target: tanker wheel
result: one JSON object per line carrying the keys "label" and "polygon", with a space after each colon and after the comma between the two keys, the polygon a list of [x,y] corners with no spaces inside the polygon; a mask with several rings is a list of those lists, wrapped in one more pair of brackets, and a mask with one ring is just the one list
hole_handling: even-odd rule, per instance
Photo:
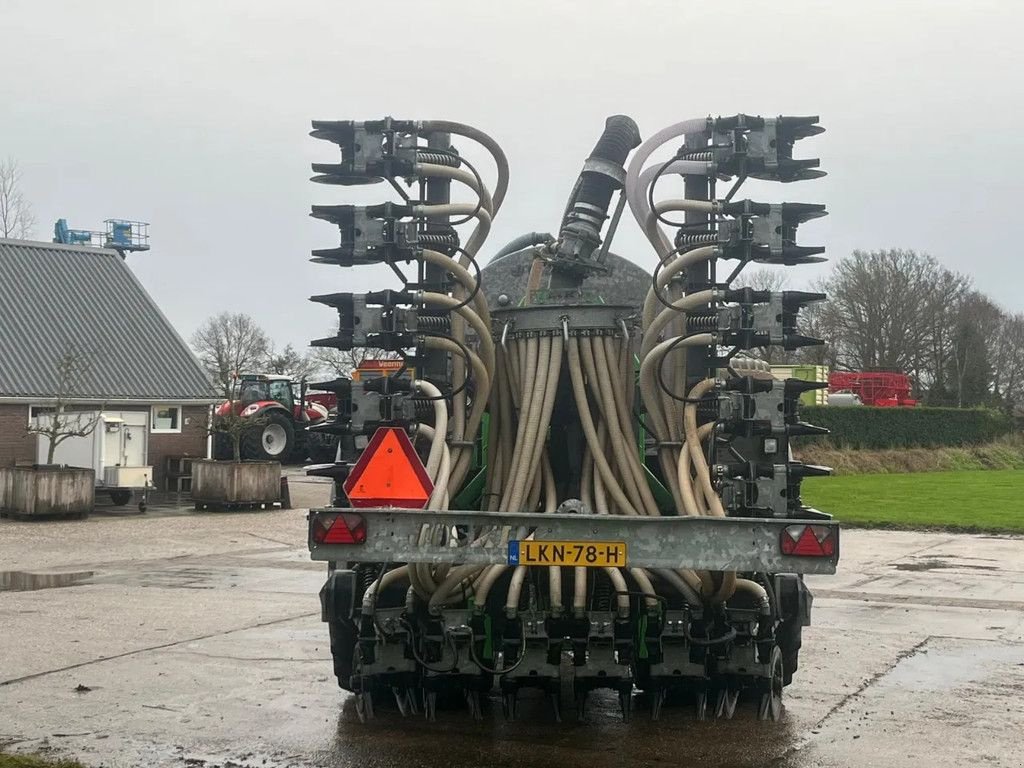
{"label": "tanker wheel", "polygon": [[761,695],[758,710],[758,720],[766,720],[777,721],[781,718],[783,710],[782,702],[783,688],[783,659],[781,650],[777,646],[773,646],[769,663],[769,669],[770,677],[759,679],[757,687]]}
{"label": "tanker wheel", "polygon": [[132,490],[114,490],[110,491],[110,495],[111,501],[114,506],[124,506],[132,499]]}
{"label": "tanker wheel", "polygon": [[265,418],[265,423],[261,426],[248,431],[242,438],[242,453],[244,458],[272,461],[284,461],[291,453],[294,447],[295,438],[293,425],[290,420],[280,413],[270,413]]}
{"label": "tanker wheel", "polygon": [[330,645],[335,675],[337,679],[339,687],[348,691],[352,691],[353,664],[356,647],[356,629],[350,622],[336,620],[329,623]]}

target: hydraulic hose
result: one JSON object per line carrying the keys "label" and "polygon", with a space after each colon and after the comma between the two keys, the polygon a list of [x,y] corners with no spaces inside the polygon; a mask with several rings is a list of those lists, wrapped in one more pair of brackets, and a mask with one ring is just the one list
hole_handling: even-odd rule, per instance
{"label": "hydraulic hose", "polygon": [[588,579],[587,568],[583,567],[574,567],[573,615],[576,618],[581,618],[585,616],[586,612],[586,602]]}
{"label": "hydraulic hose", "polygon": [[628,618],[630,611],[630,603],[628,586],[622,573],[618,568],[610,567],[604,567],[604,571],[612,581],[613,589],[616,594],[617,611],[619,618]]}
{"label": "hydraulic hose", "polygon": [[478,182],[477,178],[471,173],[461,168],[424,163],[415,163],[413,167],[413,173],[418,176],[448,178],[464,184],[474,191],[478,197],[479,204],[483,206],[493,218],[493,202],[489,190]]}
{"label": "hydraulic hose", "polygon": [[509,164],[503,151],[496,141],[486,133],[472,126],[457,122],[442,120],[427,120],[419,123],[425,132],[443,132],[455,134],[471,139],[484,147],[491,155],[495,162],[497,170],[497,179],[493,193],[494,215],[500,209],[508,187],[509,171]]}
{"label": "hydraulic hose", "polygon": [[736,578],[735,591],[744,593],[754,600],[760,613],[764,616],[771,616],[771,606],[768,594],[764,587],[756,582],[749,579],[741,578]]}
{"label": "hydraulic hose", "polygon": [[657,594],[647,572],[640,568],[630,568],[629,572],[636,582],[645,596],[645,607],[649,609],[656,608],[658,605]]}
{"label": "hydraulic hose", "polygon": [[[553,473],[545,452],[542,458],[542,479],[545,501],[544,513],[549,514],[557,510],[557,496]],[[519,566],[514,573],[506,597],[506,611],[510,618],[514,617],[517,611],[522,586],[526,571],[526,566]],[[561,568],[557,566],[548,566],[549,582],[549,601],[552,612],[556,615],[561,614],[563,608],[561,590]],[[478,603],[484,601],[495,580],[509,566],[492,566],[501,570],[496,573],[489,572],[481,579],[481,583],[486,585],[486,592],[476,594]],[[525,538],[532,539],[533,533]],[[517,577],[521,572],[523,576]]]}
{"label": "hydraulic hose", "polygon": [[718,517],[725,517],[726,513],[719,497],[712,486],[710,471],[698,435],[697,420],[697,406],[695,401],[699,400],[706,394],[714,389],[717,383],[715,379],[704,379],[693,387],[688,394],[688,402],[684,410],[684,427],[686,435],[686,448],[689,452],[693,464],[711,515]]}
{"label": "hydraulic hose", "polygon": [[447,428],[447,409],[446,404],[439,389],[430,382],[422,380],[414,380],[413,385],[415,390],[422,393],[431,399],[434,412],[434,426],[435,434],[432,440],[426,464],[427,474],[433,478],[436,474],[441,462]]}
{"label": "hydraulic hose", "polygon": [[[706,508],[697,497],[694,490],[691,472],[691,455],[689,450],[682,450],[678,462],[678,482],[683,496],[686,515],[699,516],[703,514]],[[696,436],[702,444],[713,431],[713,423],[701,425]]]}
{"label": "hydraulic hose", "polygon": [[700,608],[702,605],[700,594],[688,583],[684,579],[681,575],[670,569],[657,569],[655,572],[677,591],[691,607]]}
{"label": "hydraulic hose", "polygon": [[631,502],[627,499],[615,477],[601,448],[590,410],[585,387],[578,338],[571,338],[568,346],[569,358],[569,369],[573,392],[583,429],[587,440],[590,445],[592,457],[606,487],[624,514],[639,514]]}
{"label": "hydraulic hose", "polygon": [[513,619],[517,616],[519,599],[527,570],[527,566],[517,566],[514,571],[507,594],[505,607],[506,611],[506,615],[509,619]]}
{"label": "hydraulic hose", "polygon": [[[454,461],[449,480],[449,493],[455,493],[465,477],[472,459],[472,452],[459,445],[456,450],[457,456]],[[484,396],[474,398],[468,418],[465,422],[462,431],[464,435],[475,435],[481,422],[487,403]],[[485,393],[491,390],[491,378],[483,362],[478,355],[470,350],[469,360],[479,392]],[[424,347],[444,349],[455,355],[463,355],[462,348],[452,340],[444,337],[427,336],[423,338]]]}
{"label": "hydraulic hose", "polygon": [[486,324],[490,322],[490,313],[486,297],[478,284],[477,278],[473,275],[463,266],[445,254],[434,250],[424,249],[421,253],[422,260],[446,270],[452,274],[467,293],[473,294],[472,302],[476,312]]}
{"label": "hydraulic hose", "polygon": [[542,395],[537,435],[533,443],[526,466],[527,470],[527,483],[532,482],[536,476],[541,463],[541,459],[544,452],[558,387],[563,356],[563,340],[561,336],[556,336],[549,339],[550,347],[548,354],[548,369],[545,376],[545,383]]}
{"label": "hydraulic hose", "polygon": [[430,599],[429,606],[432,611],[441,607],[453,596],[452,591],[465,581],[471,578],[483,569],[483,566],[475,565],[461,565],[451,569],[444,580],[437,588]]}
{"label": "hydraulic hose", "polygon": [[715,257],[717,250],[713,245],[684,252],[659,270],[656,281],[649,290],[644,302],[643,313],[643,324],[645,331],[654,319],[657,307],[661,305],[658,300],[656,291],[664,290],[673,277],[688,267]]}
{"label": "hydraulic hose", "polygon": [[716,290],[706,290],[693,293],[671,302],[671,307],[667,307],[659,313],[645,330],[645,334],[641,346],[640,356],[644,357],[657,342],[658,338],[671,321],[678,318],[680,313],[684,314],[694,309],[702,307],[714,301],[721,300],[724,296],[724,292]]}
{"label": "hydraulic hose", "polygon": [[386,587],[402,578],[408,578],[408,566],[402,566],[386,572],[380,577],[372,582],[363,595],[362,604],[362,615],[373,616],[375,612],[377,599],[377,595],[385,589]]}
{"label": "hydraulic hose", "polygon": [[[479,339],[482,359],[488,370],[493,370],[494,364],[494,344],[488,328],[477,313],[467,306],[459,306],[460,302],[456,298],[443,294],[428,291],[420,294],[423,304],[438,306],[457,312],[473,329],[477,334]],[[487,393],[481,393],[485,398]]]}
{"label": "hydraulic hose", "polygon": [[[669,430],[669,421],[664,412],[661,402],[659,386],[657,382],[657,372],[663,358],[670,348],[674,350],[689,346],[708,346],[716,342],[713,334],[695,334],[681,339],[670,339],[659,343],[644,357],[641,364],[640,377],[641,394],[649,416],[653,416],[654,420],[658,422],[658,428],[662,430],[661,434],[671,434]],[[665,452],[666,459],[672,458],[661,463],[667,477],[676,468],[676,463],[670,446],[659,446],[659,453]],[[689,507],[684,501],[684,506]]]}
{"label": "hydraulic hose", "polygon": [[412,215],[434,217],[459,215],[476,217],[478,221],[477,226],[465,243],[460,261],[464,266],[474,257],[489,233],[491,226],[492,216],[484,207],[465,203],[450,203],[431,205],[421,204],[412,206]]}
{"label": "hydraulic hose", "polygon": [[555,238],[549,233],[529,232],[515,238],[497,251],[491,258],[489,263],[493,264],[504,257],[532,247],[536,245],[545,244],[553,242]]}
{"label": "hydraulic hose", "polygon": [[[641,202],[643,206],[647,206],[647,194],[650,186],[654,181],[656,177],[662,177],[668,175],[686,175],[709,176],[714,174],[716,165],[712,162],[685,160],[673,160],[667,165],[654,165],[647,168],[639,175],[638,188],[642,193]],[[651,211],[647,210],[645,215]]]}
{"label": "hydraulic hose", "polygon": [[[544,514],[553,514],[557,508],[557,491],[553,472],[545,449],[541,462],[542,478],[544,486],[545,505]],[[549,586],[549,603],[552,614],[559,617],[563,611],[562,594],[562,570],[560,566],[548,566]]]}
{"label": "hydraulic hose", "polygon": [[475,601],[476,609],[481,612],[485,610],[488,597],[491,590],[498,579],[511,566],[505,565],[493,565],[488,568],[479,581],[476,588],[475,597]]}
{"label": "hydraulic hose", "polygon": [[640,504],[647,515],[658,515],[657,505],[648,485],[637,457],[635,448],[624,433],[621,427],[622,422],[618,412],[618,399],[614,391],[609,363],[605,354],[603,341],[599,338],[590,338],[581,340],[582,360],[593,389],[597,390],[599,409],[608,428],[614,457],[620,469],[620,475],[631,491],[636,493]]}
{"label": "hydraulic hose", "polygon": [[[545,349],[550,356],[550,338],[545,347],[541,348],[541,342],[535,337],[530,337],[525,342],[526,357],[522,380],[523,388],[523,398],[521,402],[514,454],[509,476],[511,483],[499,509],[503,512],[518,512],[527,488],[528,471],[525,466],[526,456],[532,448],[532,441],[536,439],[536,431],[539,424],[543,393],[548,368],[546,356],[541,362],[539,356]],[[538,374],[542,370],[544,379]]]}
{"label": "hydraulic hose", "polygon": [[625,189],[630,208],[635,218],[661,258],[671,249],[671,244],[656,223],[650,231],[647,225],[648,214],[646,198],[646,187],[641,188],[640,175],[647,160],[657,149],[673,139],[690,134],[705,133],[710,126],[707,117],[685,121],[669,126],[654,134],[636,150],[628,168],[625,185]]}

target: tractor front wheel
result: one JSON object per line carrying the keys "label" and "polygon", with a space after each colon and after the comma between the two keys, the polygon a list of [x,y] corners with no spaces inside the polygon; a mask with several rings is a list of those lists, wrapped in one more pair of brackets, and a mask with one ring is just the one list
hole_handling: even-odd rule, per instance
{"label": "tractor front wheel", "polygon": [[290,420],[283,414],[273,412],[266,415],[264,423],[246,433],[243,437],[241,446],[243,458],[270,461],[285,461],[292,453],[295,441],[294,427]]}

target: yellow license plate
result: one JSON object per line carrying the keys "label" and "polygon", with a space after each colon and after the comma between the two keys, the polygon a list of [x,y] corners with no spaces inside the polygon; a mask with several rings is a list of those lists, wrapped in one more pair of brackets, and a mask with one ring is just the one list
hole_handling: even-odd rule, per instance
{"label": "yellow license plate", "polygon": [[508,542],[508,561],[509,565],[542,566],[625,567],[627,563],[627,546],[625,542],[567,541],[550,541],[523,540]]}

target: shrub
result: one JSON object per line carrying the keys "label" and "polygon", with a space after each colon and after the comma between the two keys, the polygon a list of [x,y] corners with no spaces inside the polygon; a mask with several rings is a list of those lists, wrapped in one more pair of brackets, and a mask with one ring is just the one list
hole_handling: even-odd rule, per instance
{"label": "shrub", "polygon": [[[806,406],[801,409],[801,420],[830,429],[830,434],[824,438],[833,445],[841,447],[878,449],[889,448],[956,446],[977,444],[991,441],[1012,431],[1014,424],[1010,417],[993,410],[920,407],[913,408],[852,406],[848,407]],[[823,438],[805,437],[795,441],[798,445]]]}

